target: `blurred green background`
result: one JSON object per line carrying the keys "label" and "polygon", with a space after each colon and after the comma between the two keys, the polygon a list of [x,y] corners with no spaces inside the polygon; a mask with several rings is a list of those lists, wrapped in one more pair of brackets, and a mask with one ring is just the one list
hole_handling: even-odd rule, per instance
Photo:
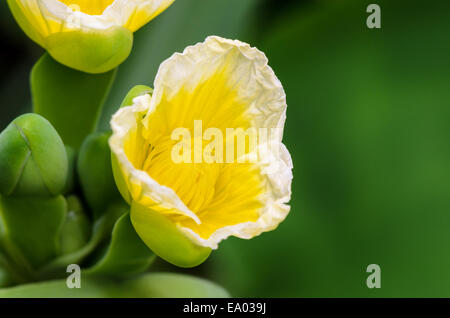
{"label": "blurred green background", "polygon": [[[198,275],[205,276],[227,288],[233,296],[260,297],[392,297],[450,297],[450,4],[448,0],[422,1],[266,0],[177,0],[172,7],[136,34],[135,47],[131,57],[122,65],[103,114],[102,129],[108,129],[108,120],[128,90],[135,84],[152,84],[160,63],[174,53],[211,35],[240,39],[264,51],[287,93],[288,109],[285,142],[293,157],[294,173],[291,214],[277,230],[248,241],[233,238],[223,242],[206,263],[193,271]],[[43,52],[27,39],[11,17],[5,1],[0,2],[0,34],[2,45],[0,64],[0,131],[18,115],[30,110],[29,70]],[[371,2],[381,5],[382,29],[368,29],[366,8]],[[368,289],[366,267],[373,263],[381,265],[381,289]],[[165,270],[177,270],[161,262],[157,266]]]}

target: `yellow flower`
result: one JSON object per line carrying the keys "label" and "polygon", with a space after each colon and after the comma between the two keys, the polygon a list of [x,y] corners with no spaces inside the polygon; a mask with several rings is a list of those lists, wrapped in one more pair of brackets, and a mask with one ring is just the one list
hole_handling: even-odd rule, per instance
{"label": "yellow flower", "polygon": [[286,97],[281,84],[267,63],[267,59],[263,53],[247,44],[214,36],[207,38],[205,42],[186,48],[182,54],[176,53],[161,65],[155,80],[153,94],[144,94],[133,99],[132,105],[120,109],[113,117],[111,123],[113,134],[110,140],[116,182],[123,196],[131,205],[131,218],[136,231],[147,245],[159,256],[179,266],[189,267],[197,265],[206,259],[212,249],[216,249],[220,241],[230,236],[248,239],[276,228],[286,217],[290,208],[287,204],[291,197],[292,162],[288,151],[282,143],[282,132],[286,116]]}
{"label": "yellow flower", "polygon": [[175,0],[8,0],[8,3],[15,18],[26,34],[34,41],[47,50],[58,62],[75,69],[90,73],[100,73],[108,71],[116,67],[126,59],[130,53],[132,46],[134,32],[154,18],[168,7]]}

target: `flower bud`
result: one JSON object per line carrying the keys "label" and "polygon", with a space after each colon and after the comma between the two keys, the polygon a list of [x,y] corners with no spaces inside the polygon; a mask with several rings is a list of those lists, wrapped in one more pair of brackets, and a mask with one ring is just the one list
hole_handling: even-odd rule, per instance
{"label": "flower bud", "polygon": [[9,195],[18,196],[53,196],[61,193],[66,183],[68,166],[67,154],[63,143],[58,134],[51,124],[44,118],[36,114],[25,114],[14,120],[0,135],[0,194],[7,196]]}
{"label": "flower bud", "polygon": [[75,252],[84,246],[88,242],[90,235],[91,228],[89,220],[83,210],[82,204],[76,196],[70,196],[66,199],[67,203],[68,210],[66,217],[61,233],[61,254],[67,254]]}
{"label": "flower bud", "polygon": [[108,139],[111,133],[94,133],[86,138],[80,150],[77,162],[77,169],[82,189],[89,207],[92,209],[95,219],[104,214],[108,206],[115,202],[122,200],[120,195],[116,187],[111,166],[111,152],[108,143]]}
{"label": "flower bud", "polygon": [[63,194],[71,194],[74,189],[76,185],[76,155],[77,155],[75,151],[72,147],[66,145],[65,147],[67,155],[68,161],[68,170],[66,183],[63,190]]}

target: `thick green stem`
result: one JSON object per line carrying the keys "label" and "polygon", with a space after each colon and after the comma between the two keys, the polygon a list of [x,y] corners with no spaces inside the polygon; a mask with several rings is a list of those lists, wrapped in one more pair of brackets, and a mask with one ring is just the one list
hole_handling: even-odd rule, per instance
{"label": "thick green stem", "polygon": [[62,138],[65,144],[78,149],[86,136],[95,131],[102,112],[102,108],[108,95],[115,78],[116,70],[101,74],[91,74],[80,72],[64,66],[52,59],[47,52],[35,65],[31,74],[31,84],[33,100],[33,106],[34,112],[43,116],[49,120],[56,129]]}

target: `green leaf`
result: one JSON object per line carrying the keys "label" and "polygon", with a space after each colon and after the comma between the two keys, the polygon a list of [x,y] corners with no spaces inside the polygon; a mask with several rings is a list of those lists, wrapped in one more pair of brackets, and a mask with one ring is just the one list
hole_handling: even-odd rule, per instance
{"label": "green leaf", "polygon": [[27,263],[24,264],[25,260],[29,262],[32,267],[36,269],[58,255],[60,246],[59,243],[59,236],[67,211],[67,205],[64,197],[60,196],[52,198],[24,197],[6,197],[2,196],[0,199],[0,221],[1,223],[0,240],[6,252],[15,262],[19,266],[29,267]]}
{"label": "green leaf", "polygon": [[125,290],[132,290],[132,297],[141,297],[146,298],[150,297],[159,298],[226,298],[230,296],[227,291],[218,285],[207,280],[187,275],[170,273],[154,273],[145,275],[133,280],[129,280],[122,283],[122,288]]}
{"label": "green leaf", "polygon": [[71,69],[60,64],[55,61],[46,53],[36,64],[33,69],[31,75],[31,86],[32,90],[34,111],[48,119],[56,129],[66,144],[76,149],[78,149],[85,137],[94,131],[96,127],[98,118],[105,100],[109,92],[115,77],[116,72],[115,70],[102,74],[94,75],[81,72]]}
{"label": "green leaf", "polygon": [[113,175],[111,163],[111,153],[108,142],[109,133],[94,133],[85,140],[80,150],[77,164],[79,177],[83,192],[85,196],[89,206],[92,210],[94,214],[94,219],[97,219],[107,208],[112,202],[122,201],[121,196],[116,187]]}
{"label": "green leaf", "polygon": [[10,288],[0,289],[0,298],[161,298],[165,297],[169,298],[225,298],[230,296],[226,290],[212,282],[202,279],[186,275],[166,273],[155,273],[144,275],[133,279],[122,281],[105,280],[88,276],[81,276],[81,289],[69,289],[66,284],[65,280],[52,281],[18,286]]}
{"label": "green leaf", "polygon": [[120,297],[121,295],[117,287],[113,282],[104,280],[98,280],[82,279],[81,288],[79,289],[69,289],[66,284],[66,280],[47,281],[39,283],[27,284],[17,286],[8,288],[0,289],[0,298],[105,298]]}
{"label": "green leaf", "polygon": [[113,230],[111,242],[106,253],[102,259],[90,269],[89,268],[85,273],[107,275],[123,275],[141,272],[146,270],[154,260],[155,256],[152,252],[141,240],[132,226],[129,213],[126,213],[118,219]]}

